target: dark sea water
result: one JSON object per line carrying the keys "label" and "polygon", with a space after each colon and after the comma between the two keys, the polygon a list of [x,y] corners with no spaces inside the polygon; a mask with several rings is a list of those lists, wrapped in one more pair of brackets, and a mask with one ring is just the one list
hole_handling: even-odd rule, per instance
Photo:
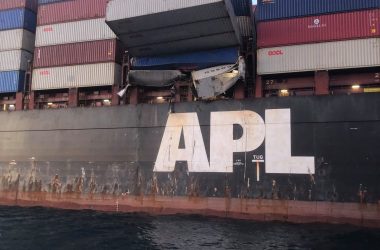
{"label": "dark sea water", "polygon": [[68,211],[38,208],[26,208],[0,207],[0,249],[81,249],[202,249],[380,249],[380,230],[366,229],[344,225],[332,225],[312,224],[302,225],[279,223],[269,223],[211,218],[196,216],[165,216],[155,217],[138,214],[109,214],[90,211]]}

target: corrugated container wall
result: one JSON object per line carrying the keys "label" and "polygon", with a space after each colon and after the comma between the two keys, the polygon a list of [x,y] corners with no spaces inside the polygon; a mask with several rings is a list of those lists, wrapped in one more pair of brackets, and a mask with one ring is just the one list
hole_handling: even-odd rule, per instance
{"label": "corrugated container wall", "polygon": [[233,4],[234,11],[236,16],[250,16],[250,10],[252,3],[252,1],[250,0],[231,0],[232,6]]}
{"label": "corrugated container wall", "polygon": [[16,92],[23,91],[25,72],[23,71],[8,71],[4,72],[0,72],[0,93],[11,93]]}
{"label": "corrugated container wall", "polygon": [[298,17],[331,13],[359,10],[375,8],[380,8],[380,0],[258,0],[258,9],[256,17],[258,22],[259,21],[287,18]]}
{"label": "corrugated container wall", "polygon": [[34,69],[32,75],[32,90],[38,90],[61,89],[86,87],[107,86],[113,85],[120,82],[121,72],[121,66],[117,63],[121,63],[124,48],[117,39],[116,35],[112,31],[105,22],[105,18],[106,8],[108,0],[72,0],[68,1],[46,0],[40,0],[38,16],[38,25],[36,35],[36,46],[33,65]]}
{"label": "corrugated container wall", "polygon": [[29,31],[21,29],[14,29],[16,30],[11,30],[1,31],[0,34],[0,51],[15,50],[23,49],[33,53],[34,49],[34,42],[35,35]]}
{"label": "corrugated container wall", "polygon": [[144,46],[136,48],[129,48],[129,52],[133,55],[146,56],[151,56],[173,54],[182,53],[190,51],[201,51],[214,49],[228,47],[237,46],[236,42],[234,42],[237,37],[233,34],[230,33],[226,34],[219,34],[211,36],[205,37],[201,37],[179,41],[156,44],[149,46]]}
{"label": "corrugated container wall", "polygon": [[257,9],[257,6],[256,5],[252,5],[251,14],[252,31],[252,35],[253,39],[252,39],[254,44],[253,48],[256,48],[257,38],[257,29],[256,25],[257,26],[255,18],[255,14]]}
{"label": "corrugated container wall", "polygon": [[252,26],[252,21],[250,17],[244,16],[239,16],[237,17],[236,18],[237,22],[239,27],[241,36],[246,37],[252,37],[252,31],[253,33]]}
{"label": "corrugated container wall", "polygon": [[66,65],[87,64],[105,62],[116,62],[121,64],[123,52],[123,46],[115,39],[111,40],[106,40],[89,42],[68,44],[36,48],[33,62],[34,68],[49,67],[62,66]]}
{"label": "corrugated container wall", "polygon": [[41,5],[45,4],[56,3],[65,1],[69,1],[67,0],[38,0],[38,4]]}
{"label": "corrugated container wall", "polygon": [[232,46],[238,46],[242,44],[241,36],[232,5],[230,0],[157,0],[153,1],[147,0],[113,0],[108,3],[106,20],[108,24],[128,48],[131,55],[136,56],[155,56],[165,54],[185,53],[191,51],[215,49]]}
{"label": "corrugated container wall", "polygon": [[211,67],[223,64],[233,64],[237,62],[239,54],[239,48],[235,47],[227,48],[214,50],[180,54],[164,56],[152,57],[136,57],[131,59],[131,65],[133,69],[154,70],[162,69],[163,70],[178,70],[176,69],[191,70],[200,69],[204,68]]}
{"label": "corrugated container wall", "polygon": [[[214,35],[233,33],[233,28],[230,21],[227,19],[215,19],[204,25],[190,27],[186,25],[153,30],[142,31],[137,33],[128,33],[121,36],[122,38],[126,38],[127,44],[132,47],[148,46],[151,44],[161,44],[167,42],[173,42],[196,38],[201,37],[210,37]],[[236,37],[233,42],[236,44]],[[212,32],[209,30],[213,28]]]}
{"label": "corrugated container wall", "polygon": [[[122,19],[127,19],[151,15],[162,14],[170,14],[173,19],[162,19],[155,23],[150,23],[140,22],[126,28],[135,28],[139,29],[145,27],[150,27],[157,28],[162,27],[162,22],[170,22],[176,24],[179,22],[184,23],[189,23],[196,18],[196,20],[202,19],[207,20],[216,16],[225,16],[226,11],[225,0],[150,0],[110,0],[107,7],[107,21],[116,21]],[[190,16],[187,14],[195,14],[196,9],[201,10],[201,17],[197,16]],[[217,11],[218,13],[210,13],[207,17],[204,12],[211,10]],[[181,15],[176,15],[175,11],[181,11],[187,15],[181,17]],[[233,11],[231,0],[226,0],[226,1],[230,6]],[[129,29],[128,31],[132,32],[133,30]],[[157,17],[156,15],[151,17]]]}
{"label": "corrugated container wall", "polygon": [[120,82],[121,72],[121,66],[114,63],[101,63],[99,64],[77,65],[73,66],[59,67],[35,69],[33,72],[32,83],[32,89],[35,90],[62,89],[69,88],[104,86],[110,86]]}
{"label": "corrugated container wall", "polygon": [[370,38],[366,39],[360,39],[334,42],[310,44],[258,49],[258,75],[285,73],[300,72],[324,70],[343,69],[355,68],[372,67],[380,66],[380,38]]}
{"label": "corrugated container wall", "polygon": [[41,26],[37,26],[36,39],[36,47],[62,44],[83,42],[90,41],[102,40],[115,39],[116,35],[112,31],[106,24],[104,18],[94,19],[72,22]]}
{"label": "corrugated container wall", "polygon": [[0,93],[15,93],[13,92],[23,91],[25,71],[32,60],[32,54],[34,50],[34,45],[36,22],[37,0],[0,0]]}
{"label": "corrugated container wall", "polygon": [[100,18],[104,18],[106,14],[106,8],[108,0],[73,0],[71,1],[66,1],[53,4],[44,5],[40,6],[38,13],[37,20],[37,25],[44,25],[57,23],[74,21],[88,19]]}
{"label": "corrugated container wall", "polygon": [[28,65],[28,61],[32,61],[32,54],[26,51],[22,50],[13,50],[11,51],[6,51],[0,52],[0,71],[9,71],[22,70],[26,70]]}
{"label": "corrugated container wall", "polygon": [[6,10],[0,11],[0,31],[2,30],[17,29],[26,29],[34,33],[36,28],[36,14],[31,11],[27,9],[9,9],[11,10]]}
{"label": "corrugated container wall", "polygon": [[257,23],[257,39],[258,47],[269,47],[309,43],[339,40],[346,40],[359,38],[374,37],[380,36],[380,9],[373,10],[368,10],[317,16],[262,22]]}
{"label": "corrugated container wall", "polygon": [[1,0],[0,3],[0,10],[12,9],[17,8],[24,8],[32,10],[33,12],[37,12],[38,1],[36,0]]}

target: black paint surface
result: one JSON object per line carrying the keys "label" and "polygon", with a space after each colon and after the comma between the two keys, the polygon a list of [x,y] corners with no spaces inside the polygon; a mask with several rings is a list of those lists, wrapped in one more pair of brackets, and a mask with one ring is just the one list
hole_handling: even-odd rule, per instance
{"label": "black paint surface", "polygon": [[[145,194],[210,197],[236,197],[319,201],[360,202],[359,193],[365,193],[362,201],[377,204],[380,199],[380,93],[345,96],[325,96],[256,99],[184,103],[174,104],[175,113],[197,112],[207,153],[209,158],[210,138],[210,112],[248,110],[256,112],[265,119],[265,109],[291,109],[292,137],[292,156],[315,156],[316,175],[265,174],[263,165],[261,171],[260,182],[256,182],[256,165],[252,161],[254,154],[265,154],[263,146],[253,152],[233,154],[235,161],[242,164],[234,167],[234,173],[187,173],[187,164],[179,161],[174,172],[153,174],[153,169],[167,120],[169,108],[168,104],[156,105],[143,104],[104,108],[79,108],[60,110],[39,110],[27,112],[0,113],[0,190],[11,191],[37,191],[52,192],[52,180],[57,176],[61,184],[60,193],[73,192],[86,194],[90,192],[118,195],[128,193],[136,195]],[[237,126],[235,137],[242,133]]]}

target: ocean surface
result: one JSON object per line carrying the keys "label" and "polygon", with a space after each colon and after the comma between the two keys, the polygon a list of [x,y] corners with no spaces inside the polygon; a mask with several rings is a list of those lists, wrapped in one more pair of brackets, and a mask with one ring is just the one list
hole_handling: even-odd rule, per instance
{"label": "ocean surface", "polygon": [[230,249],[380,249],[380,230],[368,229],[345,225],[334,225],[314,224],[300,225],[294,224],[245,221],[195,216],[162,216],[156,217],[140,214],[111,214],[88,211],[69,211],[39,208],[28,208],[0,207],[0,249],[26,249],[30,250],[39,249],[89,249],[93,250],[102,249]]}

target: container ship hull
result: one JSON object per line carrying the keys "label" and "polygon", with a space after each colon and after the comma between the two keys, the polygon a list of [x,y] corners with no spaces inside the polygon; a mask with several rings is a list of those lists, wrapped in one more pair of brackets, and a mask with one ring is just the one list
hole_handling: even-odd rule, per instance
{"label": "container ship hull", "polygon": [[255,99],[151,105],[144,104],[91,109],[44,110],[4,113],[0,114],[2,125],[0,136],[2,145],[0,155],[0,205],[41,206],[74,209],[91,209],[115,212],[147,212],[153,214],[185,213],[260,220],[275,220],[295,222],[334,222],[380,227],[380,168],[380,154],[380,94],[374,93],[345,96],[322,96]]}

